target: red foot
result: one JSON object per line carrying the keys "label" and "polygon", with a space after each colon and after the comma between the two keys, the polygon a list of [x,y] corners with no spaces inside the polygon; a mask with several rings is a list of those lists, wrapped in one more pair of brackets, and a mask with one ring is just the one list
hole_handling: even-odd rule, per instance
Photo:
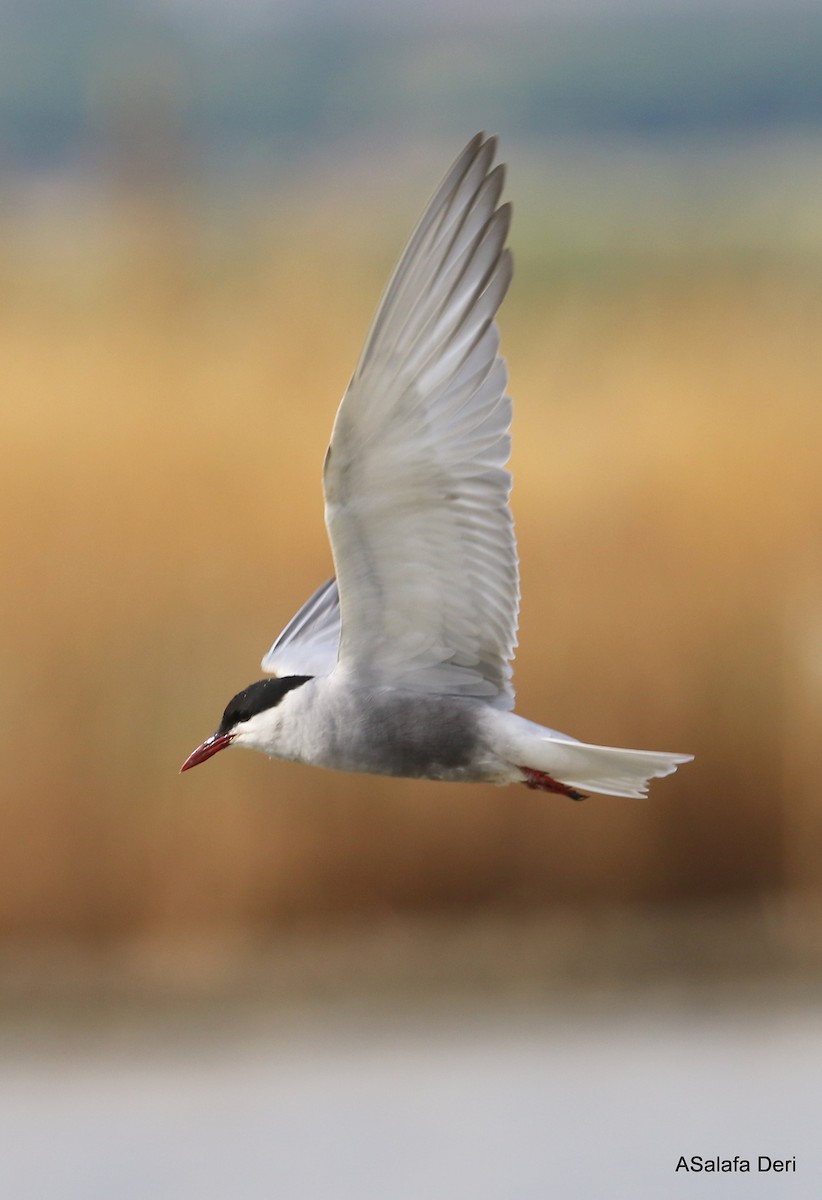
{"label": "red foot", "polygon": [[523,783],[531,789],[557,793],[566,796],[575,801],[585,800],[586,795],[556,780],[548,774],[526,767],[519,767],[525,776]]}

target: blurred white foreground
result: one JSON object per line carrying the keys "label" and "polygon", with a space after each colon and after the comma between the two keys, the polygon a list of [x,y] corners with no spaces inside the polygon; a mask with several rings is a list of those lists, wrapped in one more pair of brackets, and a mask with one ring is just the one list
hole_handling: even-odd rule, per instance
{"label": "blurred white foreground", "polygon": [[[386,1200],[593,1200],[597,1198],[816,1197],[822,1195],[819,1113],[822,1109],[822,1012],[812,991],[789,1002],[704,992],[690,998],[603,996],[560,1008],[461,1004],[405,1011],[346,1006],[276,1014],[222,1013],[94,1022],[69,1030],[7,1023],[0,1044],[0,1169],[3,1195],[19,1200]],[[681,1154],[750,1158],[752,1174],[675,1174]],[[796,1175],[756,1174],[757,1155],[797,1159]]]}

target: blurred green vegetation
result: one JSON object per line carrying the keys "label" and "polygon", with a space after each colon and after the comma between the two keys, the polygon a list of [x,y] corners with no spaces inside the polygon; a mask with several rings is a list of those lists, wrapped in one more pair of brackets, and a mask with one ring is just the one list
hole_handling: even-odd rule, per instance
{"label": "blurred green vegetation", "polygon": [[470,21],[457,8],[399,5],[379,14],[370,6],[313,4],[236,12],[228,6],[159,5],[129,0],[37,0],[4,8],[0,41],[0,115],[6,164],[65,164],[87,158],[121,110],[142,90],[148,103],[167,93],[204,161],[216,153],[240,158],[262,151],[297,156],[308,148],[379,136],[390,141],[419,128],[462,139],[479,125],[491,124],[510,137],[599,136],[687,137],[781,129],[818,129],[822,120],[822,80],[819,69],[822,9],[801,3],[572,7],[518,14],[517,9]]}

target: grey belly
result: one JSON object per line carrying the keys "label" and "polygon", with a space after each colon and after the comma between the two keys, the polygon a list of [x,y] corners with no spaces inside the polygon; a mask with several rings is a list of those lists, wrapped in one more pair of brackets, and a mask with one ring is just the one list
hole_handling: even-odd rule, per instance
{"label": "grey belly", "polygon": [[367,695],[350,695],[344,712],[337,711],[335,719],[328,729],[323,764],[339,769],[394,776],[464,781],[489,778],[490,759],[480,734],[480,723],[476,704],[452,698],[380,689]]}

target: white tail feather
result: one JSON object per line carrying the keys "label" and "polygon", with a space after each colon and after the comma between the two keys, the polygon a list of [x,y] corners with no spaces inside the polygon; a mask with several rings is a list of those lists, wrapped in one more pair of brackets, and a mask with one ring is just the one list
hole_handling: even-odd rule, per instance
{"label": "white tail feather", "polygon": [[527,760],[517,765],[548,773],[555,779],[575,789],[590,791],[621,797],[640,798],[647,796],[650,780],[670,775],[682,764],[692,760],[693,755],[651,751],[642,751],[594,745],[552,737],[528,738]]}

